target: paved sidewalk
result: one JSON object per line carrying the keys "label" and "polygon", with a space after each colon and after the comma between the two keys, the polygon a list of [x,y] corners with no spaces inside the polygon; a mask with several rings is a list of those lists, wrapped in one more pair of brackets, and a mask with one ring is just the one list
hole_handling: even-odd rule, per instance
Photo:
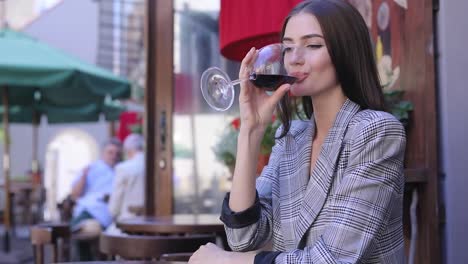
{"label": "paved sidewalk", "polygon": [[32,247],[29,240],[29,226],[19,226],[15,228],[15,232],[12,236],[10,244],[11,246],[11,250],[8,254],[4,252],[4,239],[3,235],[4,233],[4,229],[3,225],[0,225],[0,264],[30,264],[34,263],[33,258],[33,254]]}

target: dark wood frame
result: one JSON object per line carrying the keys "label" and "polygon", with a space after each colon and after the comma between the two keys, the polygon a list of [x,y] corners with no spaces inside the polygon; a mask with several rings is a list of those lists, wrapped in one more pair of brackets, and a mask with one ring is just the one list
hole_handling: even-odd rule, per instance
{"label": "dark wood frame", "polygon": [[[410,192],[415,189],[418,191],[419,203],[417,210],[418,220],[418,233],[416,263],[440,263],[440,255],[438,188],[438,151],[437,128],[437,111],[434,56],[433,0],[408,1],[408,7],[401,30],[402,51],[401,64],[401,86],[406,92],[406,98],[413,102],[414,107],[407,136],[406,168],[405,172],[407,177],[406,194],[405,200],[407,205],[411,197]],[[408,227],[408,208],[405,208],[405,237],[409,238],[410,231]]]}
{"label": "dark wood frame", "polygon": [[[406,91],[406,98],[413,102],[414,108],[408,130],[408,140],[406,157],[405,172],[407,180],[406,189],[406,194],[410,194],[411,190],[417,189],[419,194],[419,204],[417,212],[419,219],[419,237],[417,243],[416,263],[440,263],[438,191],[437,103],[436,98],[434,52],[433,0],[413,0],[408,2],[408,8],[400,25],[401,52],[400,64],[402,73],[400,82],[400,86]],[[147,110],[147,144],[148,148],[147,167],[146,211],[147,215],[168,215],[172,213],[173,204],[172,173],[172,114],[172,103],[173,71],[173,0],[148,0],[148,76],[146,100]],[[405,236],[409,239],[408,218],[408,208],[405,208]],[[405,204],[409,204],[410,195],[406,195]],[[165,126],[161,126],[161,121],[165,118]],[[166,138],[164,143],[160,142],[162,137]]]}
{"label": "dark wood frame", "polygon": [[147,76],[147,87],[145,96],[146,112],[146,126],[145,131],[147,147],[146,164],[146,215],[152,215],[159,216],[172,214],[173,201],[172,174],[172,129],[173,65],[173,0],[147,0],[147,39],[146,41],[148,53]]}

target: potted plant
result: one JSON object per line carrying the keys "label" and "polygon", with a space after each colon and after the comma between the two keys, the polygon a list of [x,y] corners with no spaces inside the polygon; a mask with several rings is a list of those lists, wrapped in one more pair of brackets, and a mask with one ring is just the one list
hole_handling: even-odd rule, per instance
{"label": "potted plant", "polygon": [[[235,165],[237,149],[237,141],[239,133],[240,125],[240,119],[241,118],[237,117],[229,123],[223,131],[217,142],[213,148],[216,158],[229,168],[229,169],[233,175]],[[262,139],[260,149],[260,156],[258,157],[258,161],[256,173],[259,175],[264,166],[268,163],[268,161],[272,148],[275,143],[275,133],[280,124],[280,122],[273,117],[272,123],[268,125],[265,131],[264,137]]]}

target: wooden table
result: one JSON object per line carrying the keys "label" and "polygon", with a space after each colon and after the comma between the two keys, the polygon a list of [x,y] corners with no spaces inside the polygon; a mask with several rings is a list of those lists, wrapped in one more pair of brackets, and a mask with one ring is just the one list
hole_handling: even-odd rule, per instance
{"label": "wooden table", "polygon": [[200,214],[198,215],[176,215],[160,217],[139,217],[131,219],[119,220],[116,224],[123,232],[131,234],[139,234],[143,233],[150,234],[169,234],[192,233],[218,233],[216,234],[224,233],[224,225],[219,219],[219,215]]}
{"label": "wooden table", "polygon": [[[23,206],[22,217],[23,222],[27,224],[32,224],[31,209],[32,202],[31,197],[32,192],[41,187],[41,186],[32,182],[28,181],[19,181],[11,180],[9,188],[10,196],[10,209],[12,220],[13,225],[15,224],[14,213],[15,204],[14,197],[21,194],[25,196],[22,198],[24,198],[22,206]],[[5,188],[3,182],[0,186],[1,190]]]}
{"label": "wooden table", "polygon": [[154,235],[165,234],[192,234],[213,233],[221,238],[225,249],[229,249],[225,232],[224,225],[219,218],[219,215],[207,214],[189,215],[180,214],[176,215],[156,217],[139,217],[130,219],[118,220],[115,225],[125,233],[132,234],[149,234]]}
{"label": "wooden table", "polygon": [[116,263],[123,264],[187,264],[187,262],[183,262],[159,261],[125,261],[119,260],[121,261],[105,261],[77,262],[71,262],[61,263],[64,264],[118,264]]}

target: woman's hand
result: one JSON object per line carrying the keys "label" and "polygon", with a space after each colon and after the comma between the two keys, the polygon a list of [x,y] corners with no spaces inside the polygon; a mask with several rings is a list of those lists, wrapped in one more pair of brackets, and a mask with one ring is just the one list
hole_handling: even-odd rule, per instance
{"label": "woman's hand", "polygon": [[214,244],[212,243],[208,243],[208,244],[201,246],[191,257],[189,261],[189,264],[208,264],[212,263],[223,264],[228,264],[229,258],[229,252],[223,250]]}
{"label": "woman's hand", "polygon": [[226,251],[220,248],[213,243],[209,243],[200,247],[191,257],[188,264],[253,264],[255,256],[256,252],[249,252],[243,253]]}
{"label": "woman's hand", "polygon": [[243,126],[248,130],[256,130],[258,129],[263,131],[271,121],[274,109],[275,109],[276,105],[284,95],[290,88],[290,84],[285,84],[278,88],[272,95],[268,95],[264,90],[256,87],[248,80],[253,68],[253,64],[258,54],[258,50],[252,49],[247,54],[242,61],[239,74],[239,79],[247,81],[241,82],[241,86],[239,98],[239,102],[241,122],[241,126]]}

